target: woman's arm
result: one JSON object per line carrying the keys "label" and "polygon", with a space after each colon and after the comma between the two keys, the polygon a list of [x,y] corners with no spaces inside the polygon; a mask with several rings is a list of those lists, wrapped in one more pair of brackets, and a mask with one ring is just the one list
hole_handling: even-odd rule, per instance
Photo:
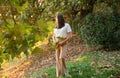
{"label": "woman's arm", "polygon": [[68,32],[68,34],[67,38],[60,42],[59,43],[58,45],[63,45],[69,40],[72,38],[72,32]]}

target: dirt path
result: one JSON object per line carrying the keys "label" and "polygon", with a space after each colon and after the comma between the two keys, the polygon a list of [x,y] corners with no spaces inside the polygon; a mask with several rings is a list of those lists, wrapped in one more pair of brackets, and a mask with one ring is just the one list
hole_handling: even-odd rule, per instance
{"label": "dirt path", "polygon": [[[24,74],[27,72],[37,69],[41,69],[50,67],[54,65],[55,65],[55,51],[51,50],[48,46],[49,45],[46,45],[42,46],[43,48],[44,51],[45,49],[44,53],[41,53],[35,54],[31,56],[25,61],[20,64],[20,65],[15,67],[11,69],[11,73],[8,78],[24,78]],[[74,35],[73,39],[71,41],[68,45],[69,49],[68,47],[67,57],[66,60],[69,61],[74,59],[77,58],[78,54],[83,53],[88,51],[85,50],[87,50],[85,46],[85,45],[82,44],[82,42],[80,42],[80,40],[79,36],[75,35]]]}

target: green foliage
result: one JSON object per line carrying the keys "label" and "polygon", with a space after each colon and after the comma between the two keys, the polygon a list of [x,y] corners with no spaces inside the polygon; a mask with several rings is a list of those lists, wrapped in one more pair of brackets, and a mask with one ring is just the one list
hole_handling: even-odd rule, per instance
{"label": "green foliage", "polygon": [[8,60],[12,58],[13,59],[15,57],[19,57],[19,56],[23,51],[25,55],[26,54],[27,57],[29,55],[29,51],[33,53],[32,54],[36,52],[43,52],[40,49],[36,48],[31,48],[34,47],[36,42],[41,41],[42,41],[48,37],[48,34],[52,31],[49,29],[51,29],[53,24],[52,22],[48,22],[46,23],[42,20],[41,20],[39,21],[38,22],[39,25],[37,26],[31,26],[27,24],[21,24],[14,26],[8,25],[8,28],[4,27],[4,26],[1,28],[2,32],[0,35],[1,36],[0,41],[0,63],[4,62],[2,61],[4,60]]}
{"label": "green foliage", "polygon": [[[2,5],[5,6],[0,8],[2,8],[0,12],[0,21],[4,21],[2,22],[0,22],[1,26],[0,27],[1,28],[0,31],[1,32],[0,37],[1,35],[0,42],[0,66],[3,61],[4,60],[8,60],[15,57],[19,57],[20,53],[23,52],[28,56],[29,52],[29,51],[35,53],[36,51],[41,49],[33,48],[36,42],[41,41],[42,41],[48,37],[52,30],[53,24],[53,22],[49,22],[44,20],[43,18],[44,14],[42,14],[43,10],[46,6],[46,3],[42,6],[39,7],[37,1],[33,0],[29,1],[23,0],[7,0],[5,1],[0,1],[0,3],[4,3],[0,5],[1,7]],[[36,52],[40,52],[42,51],[38,51]]]}
{"label": "green foliage", "polygon": [[80,34],[83,40],[88,44],[96,46],[101,46],[98,48],[102,47],[100,48],[104,48],[113,49],[111,50],[115,49],[119,49],[120,47],[120,43],[118,35],[120,35],[119,31],[120,31],[119,23],[120,17],[120,15],[111,15],[108,17],[105,16],[101,14],[89,14],[89,16],[88,14],[84,20],[83,24],[81,25]]}

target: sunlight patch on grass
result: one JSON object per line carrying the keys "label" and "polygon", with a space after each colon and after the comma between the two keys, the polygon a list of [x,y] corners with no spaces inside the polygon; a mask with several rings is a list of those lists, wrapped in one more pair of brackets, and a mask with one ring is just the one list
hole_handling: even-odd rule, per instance
{"label": "sunlight patch on grass", "polygon": [[77,61],[83,61],[88,57],[84,56],[82,57],[80,57],[75,60]]}

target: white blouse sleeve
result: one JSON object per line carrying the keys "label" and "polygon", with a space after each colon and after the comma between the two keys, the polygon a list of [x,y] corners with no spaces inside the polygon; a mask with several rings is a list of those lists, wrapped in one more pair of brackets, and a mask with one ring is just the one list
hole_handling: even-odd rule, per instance
{"label": "white blouse sleeve", "polygon": [[72,32],[72,30],[69,24],[67,24],[67,32]]}

